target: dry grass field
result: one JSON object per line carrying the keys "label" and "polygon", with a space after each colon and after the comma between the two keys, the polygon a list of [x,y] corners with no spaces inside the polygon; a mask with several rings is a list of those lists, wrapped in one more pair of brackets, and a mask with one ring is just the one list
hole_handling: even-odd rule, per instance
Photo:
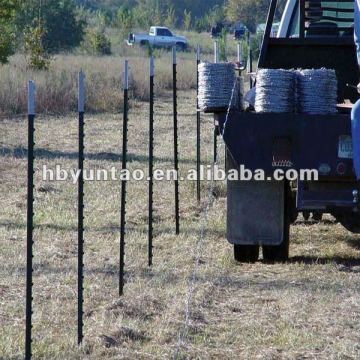
{"label": "dry grass field", "polygon": [[[123,102],[121,89],[123,78],[123,63],[124,57],[114,56],[101,57],[97,56],[63,54],[54,56],[49,71],[30,71],[22,55],[16,55],[11,58],[9,63],[0,67],[0,114],[16,114],[23,113],[27,105],[27,90],[26,85],[28,78],[36,81],[38,102],[37,110],[42,113],[64,114],[77,109],[77,80],[78,72],[82,69],[86,75],[87,110],[94,112],[118,112],[122,107]],[[149,71],[149,62],[144,51],[138,48],[129,50],[126,58],[129,59],[131,90],[129,95],[131,99],[146,101],[149,97],[148,75]],[[157,80],[155,84],[157,96],[165,95],[167,91],[172,90],[172,52],[159,50],[156,55],[155,61]],[[178,88],[181,90],[196,89],[196,59],[194,54],[179,53],[179,66]],[[209,58],[204,55],[203,59]]]}
{"label": "dry grass field", "polygon": [[[76,109],[76,77],[81,68],[86,74],[87,109],[92,112],[118,112],[121,108],[123,102],[121,88],[123,73],[123,60],[129,58],[131,90],[129,95],[131,99],[145,101],[149,99],[148,78],[148,51],[143,48],[126,46],[116,32],[110,34],[114,47],[113,56],[92,56],[80,53],[68,54],[58,54],[51,57],[49,71],[34,71],[28,68],[25,54],[16,54],[9,59],[9,63],[0,67],[0,115],[7,114],[22,114],[26,108],[27,102],[27,93],[26,84],[30,77],[36,82],[38,99],[37,110],[42,113],[65,114]],[[208,34],[199,34],[192,32],[185,32],[190,43],[188,52],[178,52],[178,88],[183,91],[196,88],[196,45],[201,44],[201,60],[213,60],[213,41]],[[157,77],[155,85],[157,95],[162,96],[172,89],[172,55],[171,51],[156,48],[153,53],[155,60],[155,69]],[[227,55],[229,60],[237,60],[237,42],[228,38]],[[245,57],[247,46],[243,42],[243,51]]]}
{"label": "dry grass field", "polygon": [[[181,235],[175,236],[173,195],[174,187],[172,182],[155,183],[154,266],[147,267],[147,182],[130,182],[128,186],[128,201],[126,251],[126,285],[124,297],[118,298],[119,223],[120,185],[117,181],[87,182],[85,190],[85,342],[79,350],[76,345],[77,233],[77,187],[70,182],[44,182],[41,178],[41,167],[45,164],[50,168],[58,164],[68,169],[77,167],[77,126],[76,113],[65,116],[39,116],[36,121],[36,148],[34,314],[34,359],[267,359],[360,359],[360,239],[345,230],[330,217],[319,223],[304,223],[301,217],[291,229],[291,260],[285,264],[237,264],[233,259],[232,246],[227,243],[225,232],[226,207],[225,184],[216,184],[214,201],[205,220],[203,213],[208,204],[208,183],[202,183],[203,202],[197,205],[194,183],[181,182]],[[0,360],[23,359],[24,340],[27,130],[25,118],[0,118]],[[86,116],[86,169],[120,167],[122,114],[108,112]],[[184,172],[195,165],[195,94],[192,90],[179,92],[180,171]],[[130,169],[147,169],[148,131],[148,103],[133,101],[130,113],[129,142]],[[156,167],[165,169],[172,168],[172,132],[171,96],[166,92],[156,101],[155,149]],[[205,164],[210,164],[212,156],[212,134],[211,117],[204,115],[202,123],[202,156]],[[203,224],[205,229],[203,241],[198,240]],[[189,282],[193,277],[195,281],[189,297]],[[195,267],[195,257],[200,251],[200,262]],[[224,162],[222,147],[220,163]],[[185,315],[189,304],[189,318]]]}

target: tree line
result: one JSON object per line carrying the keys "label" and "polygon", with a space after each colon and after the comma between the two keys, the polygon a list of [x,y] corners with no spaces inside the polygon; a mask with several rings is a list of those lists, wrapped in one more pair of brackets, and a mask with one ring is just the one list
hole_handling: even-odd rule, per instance
{"label": "tree line", "polygon": [[[29,54],[29,63],[36,68],[47,68],[49,55],[62,51],[69,51],[86,42],[85,49],[102,54],[111,54],[111,44],[105,33],[107,27],[117,27],[125,38],[130,31],[137,29],[146,29],[152,25],[163,25],[184,30],[207,31],[216,23],[227,21],[234,23],[239,21],[245,24],[251,31],[255,31],[257,23],[265,21],[266,15],[270,0],[120,0],[0,0],[0,62],[5,63],[10,55],[19,49]],[[285,4],[283,0],[279,4]]]}
{"label": "tree line", "polygon": [[[251,31],[255,31],[257,24],[265,21],[268,10],[270,4],[270,0],[163,0],[76,0],[77,5],[96,11],[101,11],[106,17],[109,25],[114,22],[119,25],[128,17],[126,23],[131,23],[134,27],[143,28],[152,25],[162,24],[177,28],[188,29],[199,31],[208,31],[216,22],[229,21],[233,23],[240,22],[244,23]],[[278,3],[277,15],[280,15],[287,0],[279,0]]]}
{"label": "tree line", "polygon": [[105,31],[105,25],[99,22],[101,21],[89,23],[87,13],[81,8],[77,6],[75,0],[0,0],[0,63],[6,63],[9,57],[18,50],[24,52],[28,57],[29,66],[39,69],[47,69],[51,55],[63,51],[70,51],[79,46],[86,41],[90,50],[98,51],[103,54],[107,54],[111,52],[110,47],[110,41],[106,38]]}

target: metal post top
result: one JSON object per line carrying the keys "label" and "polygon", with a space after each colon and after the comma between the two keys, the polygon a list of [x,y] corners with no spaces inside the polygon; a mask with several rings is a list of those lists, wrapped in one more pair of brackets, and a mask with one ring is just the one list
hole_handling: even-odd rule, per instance
{"label": "metal post top", "polygon": [[29,79],[28,86],[28,115],[35,115],[35,93],[36,89],[34,81],[30,80]]}
{"label": "metal post top", "polygon": [[79,72],[78,79],[78,111],[80,112],[84,112],[85,110],[85,75],[83,71],[82,70]]}
{"label": "metal post top", "polygon": [[124,90],[128,90],[129,88],[129,65],[128,60],[125,60],[124,63],[124,71],[123,88]]}
{"label": "metal post top", "polygon": [[150,76],[154,76],[155,71],[154,58],[152,55],[149,60]]}
{"label": "metal post top", "polygon": [[196,53],[197,57],[197,61],[200,61],[200,45],[197,45],[197,52]]}
{"label": "metal post top", "polygon": [[173,46],[172,50],[173,64],[176,65],[177,63],[177,51],[176,46]]}

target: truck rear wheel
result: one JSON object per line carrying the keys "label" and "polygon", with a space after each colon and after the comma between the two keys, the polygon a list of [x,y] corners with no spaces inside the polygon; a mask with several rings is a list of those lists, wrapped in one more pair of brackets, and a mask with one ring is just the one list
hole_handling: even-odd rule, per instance
{"label": "truck rear wheel", "polygon": [[259,257],[259,246],[257,245],[240,245],[234,244],[234,257],[236,261],[246,263],[253,263],[257,261]]}
{"label": "truck rear wheel", "polygon": [[360,233],[360,213],[352,212],[346,212],[344,213],[339,214],[334,214],[335,217],[337,221],[339,221],[341,225],[349,231],[353,233],[358,234]]}
{"label": "truck rear wheel", "polygon": [[265,262],[280,262],[287,261],[289,257],[289,242],[290,228],[292,209],[292,198],[291,189],[288,182],[285,180],[285,190],[284,195],[285,193],[284,216],[284,224],[283,241],[280,245],[272,246],[263,246],[263,257]]}
{"label": "truck rear wheel", "polygon": [[182,43],[176,43],[176,49],[179,51],[185,51],[186,49],[186,44]]}
{"label": "truck rear wheel", "polygon": [[311,213],[308,211],[303,211],[303,214],[302,212],[305,221],[308,221],[310,217]]}
{"label": "truck rear wheel", "polygon": [[286,237],[280,245],[276,246],[263,246],[263,257],[265,262],[283,262],[288,260],[289,256],[289,236]]}
{"label": "truck rear wheel", "polygon": [[314,211],[312,217],[314,221],[320,222],[322,220],[323,214],[320,212]]}

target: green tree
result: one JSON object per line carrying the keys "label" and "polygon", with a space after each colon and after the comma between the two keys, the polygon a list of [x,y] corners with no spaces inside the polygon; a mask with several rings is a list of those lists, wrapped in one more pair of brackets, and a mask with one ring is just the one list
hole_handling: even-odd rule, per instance
{"label": "green tree", "polygon": [[175,26],[176,18],[175,13],[175,9],[173,5],[171,5],[168,10],[167,13],[166,17],[164,21],[165,26],[169,27],[170,28],[174,26]]}
{"label": "green tree", "polygon": [[257,8],[259,0],[228,0],[226,8],[226,14],[228,19],[232,22],[236,22],[240,21],[248,27],[250,31],[254,31],[256,27],[257,17],[258,17],[257,12]]}
{"label": "green tree", "polygon": [[0,63],[4,64],[8,62],[9,56],[13,54],[14,50],[14,42],[15,36],[14,32],[15,30],[13,21],[17,8],[18,4],[16,0],[0,0]]}
{"label": "green tree", "polygon": [[108,20],[106,14],[101,11],[96,11],[93,18],[93,25],[103,31],[105,31],[106,27],[108,24]]}
{"label": "green tree", "polygon": [[209,23],[212,25],[217,23],[218,22],[222,22],[224,21],[226,16],[225,9],[223,6],[216,5],[209,11],[207,15],[209,19]]}
{"label": "green tree", "polygon": [[212,26],[219,22],[223,22],[226,18],[225,14],[225,10],[223,6],[220,6],[216,5],[208,11],[205,15],[200,18],[195,19],[195,27],[197,31],[209,31]]}
{"label": "green tree", "polygon": [[40,22],[35,23],[33,27],[27,27],[24,32],[24,45],[25,51],[28,57],[28,65],[32,68],[38,70],[48,70],[50,63],[50,59],[45,50],[43,44],[43,40],[45,36],[46,32]]}
{"label": "green tree", "polygon": [[98,10],[96,12],[92,22],[92,26],[87,28],[85,37],[85,41],[83,46],[88,53],[95,55],[111,55],[111,43],[110,39],[106,36],[106,17],[104,13]]}
{"label": "green tree", "polygon": [[87,52],[93,55],[111,55],[111,42],[110,40],[102,30],[98,28],[89,28],[86,33],[85,42],[84,46]]}
{"label": "green tree", "polygon": [[135,6],[132,10],[134,21],[134,26],[136,26],[143,29],[148,27],[149,26],[151,22],[149,19],[148,13],[144,12],[139,6]]}
{"label": "green tree", "polygon": [[45,33],[43,41],[43,45],[47,52],[56,52],[60,50],[69,50],[79,45],[84,37],[85,20],[78,16],[76,6],[74,0],[20,0],[20,9],[17,13],[16,18],[16,25],[20,30],[32,25],[35,19],[41,20]]}
{"label": "green tree", "polygon": [[7,63],[8,61],[9,56],[13,54],[14,52],[14,43],[13,45],[14,38],[13,33],[7,29],[1,26],[0,27],[0,63],[3,64]]}
{"label": "green tree", "polygon": [[189,31],[191,29],[192,21],[192,16],[191,11],[187,11],[185,8],[183,16],[183,26],[184,30]]}
{"label": "green tree", "polygon": [[14,0],[0,0],[0,19],[2,22],[9,23],[13,18],[18,5],[18,1]]}
{"label": "green tree", "polygon": [[[241,21],[248,27],[250,31],[254,32],[258,23],[262,23],[265,22],[269,5],[269,0],[228,0],[226,7],[226,14],[228,19],[232,22],[236,22]],[[280,0],[277,7],[276,12],[276,17],[280,18],[286,3],[286,0]]]}
{"label": "green tree", "polygon": [[155,2],[155,6],[152,12],[152,17],[153,23],[157,25],[161,25],[163,20],[162,10],[161,8],[161,4],[159,0],[156,0]]}
{"label": "green tree", "polygon": [[166,8],[164,0],[137,0],[137,14],[140,14],[140,20],[142,27],[148,27],[153,25],[158,26],[162,25],[163,19],[163,14],[166,13]]}
{"label": "green tree", "polygon": [[119,8],[117,12],[116,16],[113,22],[113,26],[114,26],[120,29],[123,38],[126,38],[127,36],[132,30],[135,24],[135,20],[133,12],[130,9],[126,8]]}
{"label": "green tree", "polygon": [[226,29],[223,29],[220,36],[218,43],[219,47],[219,51],[220,61],[227,61],[227,33]]}

